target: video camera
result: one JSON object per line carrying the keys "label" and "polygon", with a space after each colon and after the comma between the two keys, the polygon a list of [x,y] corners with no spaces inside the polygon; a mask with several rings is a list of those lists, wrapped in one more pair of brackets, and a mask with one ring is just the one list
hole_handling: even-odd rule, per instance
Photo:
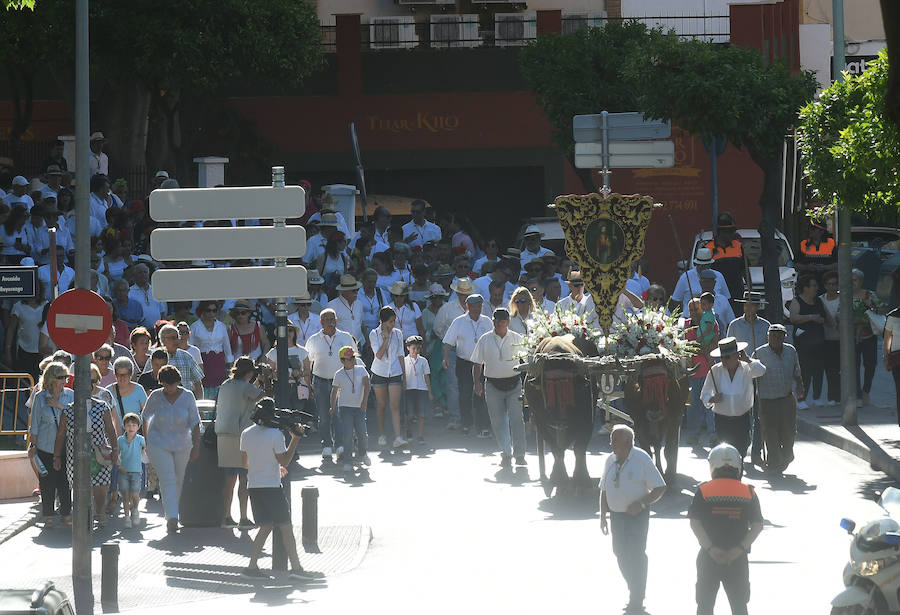
{"label": "video camera", "polygon": [[267,397],[259,401],[251,418],[256,423],[264,426],[290,432],[300,436],[305,435],[314,429],[310,424],[304,423],[305,420],[312,419],[313,415],[302,411],[276,407],[274,399]]}

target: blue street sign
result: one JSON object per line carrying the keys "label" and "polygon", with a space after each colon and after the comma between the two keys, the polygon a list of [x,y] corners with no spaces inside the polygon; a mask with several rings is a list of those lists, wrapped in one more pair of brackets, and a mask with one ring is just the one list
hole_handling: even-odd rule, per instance
{"label": "blue street sign", "polygon": [[37,267],[17,266],[0,267],[0,298],[31,298],[37,295]]}

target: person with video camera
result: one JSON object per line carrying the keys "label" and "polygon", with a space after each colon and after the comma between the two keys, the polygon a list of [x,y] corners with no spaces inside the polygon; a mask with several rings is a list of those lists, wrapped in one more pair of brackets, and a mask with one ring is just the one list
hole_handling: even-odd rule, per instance
{"label": "person with video camera", "polygon": [[285,446],[285,439],[281,430],[274,426],[279,424],[274,399],[267,397],[259,401],[251,418],[254,424],[243,431],[240,438],[240,448],[248,475],[248,492],[255,521],[260,527],[254,540],[249,565],[243,572],[244,576],[252,578],[268,578],[267,574],[258,569],[258,560],[266,540],[275,527],[278,531],[291,563],[291,571],[288,576],[292,579],[309,579],[314,577],[303,570],[298,557],[289,508],[281,483],[282,476],[286,474],[285,466],[292,460],[304,430],[302,425],[293,425],[290,430],[291,440],[289,445]]}

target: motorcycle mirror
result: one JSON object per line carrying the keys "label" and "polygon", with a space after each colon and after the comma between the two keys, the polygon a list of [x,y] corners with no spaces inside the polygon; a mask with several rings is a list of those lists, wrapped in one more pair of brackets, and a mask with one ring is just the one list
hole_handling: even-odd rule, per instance
{"label": "motorcycle mirror", "polygon": [[895,545],[900,544],[900,533],[894,532],[887,532],[884,538],[884,542],[889,545]]}
{"label": "motorcycle mirror", "polygon": [[840,523],[840,527],[845,530],[848,534],[852,534],[855,528],[855,522],[847,518],[843,518]]}

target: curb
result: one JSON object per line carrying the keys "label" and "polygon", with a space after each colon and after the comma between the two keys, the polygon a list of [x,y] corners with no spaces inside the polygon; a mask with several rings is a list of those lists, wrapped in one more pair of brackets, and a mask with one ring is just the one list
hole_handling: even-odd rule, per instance
{"label": "curb", "polygon": [[[858,437],[844,426],[836,426],[841,432],[836,432],[808,419],[798,416],[798,432],[824,442],[830,445],[843,450],[868,462],[872,468],[883,472],[895,480],[900,481],[900,462],[884,452],[878,444],[870,439],[871,445],[861,442]],[[865,434],[860,427],[860,433]]]}
{"label": "curb", "polygon": [[40,505],[36,502],[29,511],[17,520],[8,525],[0,531],[0,545],[11,539],[26,529],[36,524],[39,517],[35,509]]}

